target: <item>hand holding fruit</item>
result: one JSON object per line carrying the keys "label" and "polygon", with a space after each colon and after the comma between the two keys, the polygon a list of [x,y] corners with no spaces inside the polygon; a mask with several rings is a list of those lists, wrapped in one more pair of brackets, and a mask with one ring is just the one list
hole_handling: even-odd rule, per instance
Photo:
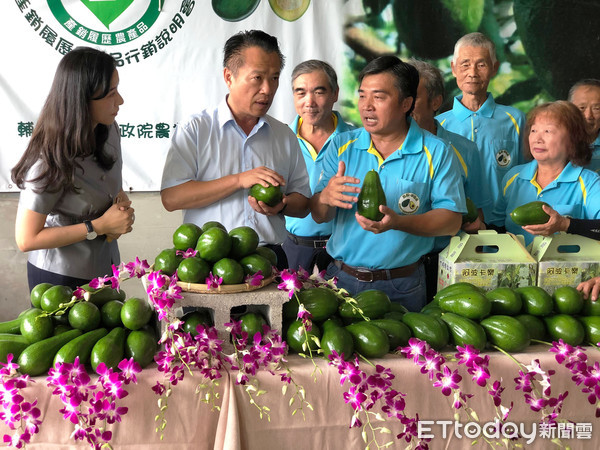
{"label": "hand holding fruit", "polygon": [[394,221],[400,216],[388,207],[384,205],[379,205],[379,211],[383,214],[383,218],[379,221],[374,221],[367,218],[361,215],[357,211],[355,214],[356,219],[359,224],[364,230],[372,232],[376,234],[382,233],[391,229],[394,229]]}
{"label": "hand holding fruit", "polygon": [[358,194],[361,188],[349,186],[347,184],[359,184],[360,180],[357,178],[345,176],[345,163],[340,160],[338,167],[338,172],[331,178],[326,186],[321,193],[320,198],[321,202],[331,207],[338,207],[346,209],[351,209],[358,200],[357,196],[351,195],[346,195],[346,193],[353,193]]}
{"label": "hand holding fruit", "polygon": [[549,206],[543,205],[542,208],[549,216],[548,222],[541,224],[523,226],[523,229],[529,233],[535,235],[549,236],[560,231],[567,231],[570,223],[570,219],[561,215]]}
{"label": "hand holding fruit", "polygon": [[278,203],[273,206],[269,206],[269,204],[261,200],[260,201],[251,195],[248,196],[248,201],[250,205],[256,212],[269,216],[273,216],[278,214],[285,208],[286,204],[286,196],[283,196],[283,199]]}
{"label": "hand holding fruit", "polygon": [[485,227],[479,217],[477,217],[474,221],[470,222],[466,222],[462,224],[461,229],[467,233],[472,234],[476,233],[481,229],[485,229]]}
{"label": "hand holding fruit", "polygon": [[261,183],[257,183],[252,185],[249,191],[248,201],[251,207],[256,211],[262,214],[269,216],[275,215],[282,211],[287,200],[284,203],[284,195],[279,184],[275,185],[269,183],[265,186]]}
{"label": "hand holding fruit", "polygon": [[266,188],[270,184],[274,186],[285,185],[285,179],[277,172],[264,166],[262,166],[237,174],[239,188],[249,189],[256,184],[260,184]]}

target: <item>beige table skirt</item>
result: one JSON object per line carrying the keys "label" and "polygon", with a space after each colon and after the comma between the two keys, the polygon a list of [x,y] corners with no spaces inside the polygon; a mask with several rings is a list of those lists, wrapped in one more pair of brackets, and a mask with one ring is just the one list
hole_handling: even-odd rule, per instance
{"label": "beige table skirt", "polygon": [[[188,375],[173,390],[166,416],[168,422],[163,442],[155,431],[158,398],[151,389],[161,375],[153,364],[138,375],[138,385],[128,385],[129,394],[121,403],[130,409],[121,422],[112,426],[113,434],[112,444],[114,449],[135,450],[198,449],[265,450],[290,449],[294,450],[357,449],[365,448],[359,428],[349,428],[353,409],[343,401],[343,393],[348,386],[340,387],[338,371],[322,360],[317,362],[321,371],[314,382],[312,375],[314,368],[311,362],[291,354],[287,360],[295,381],[306,389],[306,400],[312,404],[314,411],[305,408],[305,419],[300,412],[292,416],[292,408],[288,406],[292,386],[285,397],[281,393],[282,384],[278,377],[263,372],[259,374],[260,387],[268,393],[259,397],[257,402],[270,408],[270,420],[260,419],[257,408],[250,404],[243,387],[235,385],[235,372],[222,378],[218,390],[221,399],[221,411],[211,410],[194,392],[199,379]],[[394,387],[406,394],[406,410],[412,417],[417,411],[420,419],[430,421],[453,420],[453,412],[449,401],[409,359],[389,354],[385,358],[374,361],[390,368],[395,376]],[[553,369],[557,372],[552,378],[552,395],[569,390],[561,417],[577,423],[588,423],[592,425],[591,439],[562,440],[573,449],[600,449],[600,420],[595,418],[595,409],[570,379],[570,372],[556,362],[545,346],[537,345],[514,357],[528,365],[534,357],[539,359],[543,370]],[[44,421],[28,448],[56,450],[87,447],[81,442],[77,446],[70,437],[74,427],[58,411],[62,406],[58,398],[52,395],[43,377],[37,377],[34,385],[25,390],[27,401],[37,397]],[[500,353],[492,352],[490,363],[492,379],[502,378],[505,388],[503,404],[516,403],[508,420],[518,424],[523,423],[527,433],[531,432],[531,423],[539,421],[540,415],[531,411],[523,400],[523,393],[514,389],[518,368],[514,362]],[[477,413],[482,424],[494,418],[493,404],[485,389],[475,385],[462,366],[461,373],[463,377],[462,389],[475,395],[468,403]],[[428,425],[435,437],[430,443],[430,449],[491,448],[482,441],[471,447],[472,439],[453,436],[449,426],[447,437],[442,437],[442,425]],[[393,449],[404,449],[404,443],[394,439],[403,427],[396,419],[389,419],[383,424],[393,430],[391,435],[379,435],[380,444],[394,438]],[[527,448],[545,449],[556,448],[549,438],[537,437]],[[589,362],[600,360],[600,352],[587,347]],[[4,424],[0,424],[2,435],[9,430]],[[463,414],[460,421],[469,422]],[[450,367],[455,368],[457,363],[450,363]]]}

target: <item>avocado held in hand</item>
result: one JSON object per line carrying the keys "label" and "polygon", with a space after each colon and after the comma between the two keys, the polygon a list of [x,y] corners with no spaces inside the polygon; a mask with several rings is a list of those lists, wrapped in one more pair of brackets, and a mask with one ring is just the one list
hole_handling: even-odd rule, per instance
{"label": "avocado held in hand", "polygon": [[249,191],[249,195],[253,197],[258,201],[262,201],[269,206],[272,207],[280,203],[283,198],[283,194],[281,190],[280,186],[273,186],[270,182],[268,187],[265,187],[259,183],[252,185]]}
{"label": "avocado held in hand", "polygon": [[385,215],[379,211],[379,205],[386,205],[386,198],[378,173],[374,170],[370,170],[366,175],[358,197],[357,210],[360,215],[374,221],[380,221]]}
{"label": "avocado held in hand", "polygon": [[466,201],[467,213],[462,215],[462,223],[471,223],[473,222],[477,219],[478,215],[478,211],[476,206],[473,201],[469,198],[467,196]]}
{"label": "avocado held in hand", "polygon": [[510,214],[510,216],[514,223],[521,226],[541,224],[547,223],[550,217],[542,208],[544,205],[550,207],[550,205],[545,202],[539,201],[533,201],[520,206],[514,209]]}

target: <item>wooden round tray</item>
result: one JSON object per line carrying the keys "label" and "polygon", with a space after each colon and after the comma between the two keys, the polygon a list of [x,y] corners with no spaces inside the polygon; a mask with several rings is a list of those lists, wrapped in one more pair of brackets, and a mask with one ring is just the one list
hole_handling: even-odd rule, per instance
{"label": "wooden round tray", "polygon": [[226,285],[223,284],[215,288],[208,289],[208,285],[206,284],[190,283],[178,281],[177,284],[183,291],[199,293],[218,294],[224,294],[244,292],[253,291],[266,286],[272,283],[276,275],[272,275],[271,277],[263,279],[260,285],[256,286],[253,286],[247,283],[242,284]]}

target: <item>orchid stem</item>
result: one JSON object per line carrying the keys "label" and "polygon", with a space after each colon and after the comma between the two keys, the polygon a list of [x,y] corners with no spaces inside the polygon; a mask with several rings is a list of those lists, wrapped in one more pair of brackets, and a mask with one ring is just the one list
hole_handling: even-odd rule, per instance
{"label": "orchid stem", "polygon": [[552,344],[546,341],[535,339],[530,339],[531,342],[542,344],[549,346],[552,346]]}

